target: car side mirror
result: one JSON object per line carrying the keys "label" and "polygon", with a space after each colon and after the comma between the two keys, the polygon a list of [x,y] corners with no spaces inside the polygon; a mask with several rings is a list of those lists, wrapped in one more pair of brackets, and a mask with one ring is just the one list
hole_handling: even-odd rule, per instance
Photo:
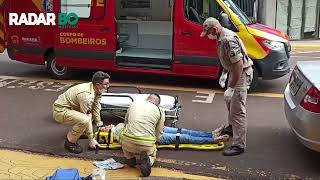
{"label": "car side mirror", "polygon": [[219,18],[220,24],[224,27],[230,29],[231,25],[229,18],[229,16],[225,13],[220,13]]}

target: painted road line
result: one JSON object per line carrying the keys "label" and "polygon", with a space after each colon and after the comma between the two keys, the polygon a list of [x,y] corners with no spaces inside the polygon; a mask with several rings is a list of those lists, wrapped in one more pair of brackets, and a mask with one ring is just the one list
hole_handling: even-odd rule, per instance
{"label": "painted road line", "polygon": [[[87,176],[92,173],[95,168],[92,161],[76,159],[74,158],[65,158],[53,156],[48,156],[15,151],[4,150],[0,150],[1,155],[0,160],[0,179],[45,179],[45,177],[52,175],[56,169],[61,168],[77,168],[80,172],[82,176]],[[194,179],[210,179],[214,180],[219,178],[187,174],[181,171],[172,170],[161,168],[154,167],[150,176],[151,179],[155,179],[158,177],[171,178]],[[106,171],[106,179],[141,179],[139,169],[126,167],[118,170],[110,170]]]}
{"label": "painted road line", "polygon": [[320,59],[320,57],[316,57],[304,56],[292,56],[290,57],[298,58],[302,58],[315,59]]}
{"label": "painted road line", "polygon": [[[17,88],[27,88],[31,90],[40,90],[57,92],[65,90],[71,86],[75,84],[84,82],[85,81],[65,80],[55,80],[43,78],[18,77],[15,76],[0,76],[0,88],[8,88],[12,89]],[[111,82],[111,86],[130,86],[134,87],[147,89],[166,90],[175,91],[188,92],[197,93],[195,92],[206,94],[223,94],[225,90],[219,89],[198,88],[190,87],[181,87],[175,86],[155,85],[151,84],[131,83],[116,83]],[[259,97],[282,98],[283,98],[283,94],[275,93],[265,93],[261,92],[259,93],[249,93],[248,96]]]}
{"label": "painted road line", "polygon": [[300,51],[302,50],[290,53],[293,55],[296,54],[302,54],[315,53],[319,53],[320,51]]}
{"label": "painted road line", "polygon": [[197,95],[194,97],[198,99],[193,99],[192,102],[196,103],[200,103],[211,104],[213,102],[215,95],[215,93],[207,94],[208,93],[199,92],[198,90],[197,94],[201,94],[202,95]]}
{"label": "painted road line", "polygon": [[[151,89],[166,90],[178,91],[187,92],[196,92],[204,94],[223,94],[224,92],[224,90],[217,89],[199,88],[181,87],[166,86],[142,84],[135,84],[136,87],[141,88]],[[284,97],[283,94],[275,93],[249,93],[248,96],[264,97],[277,98],[282,98]],[[127,85],[129,84],[119,83],[117,84],[122,85]]]}
{"label": "painted road line", "polygon": [[256,92],[254,93],[249,93],[248,96],[260,97],[264,97],[277,98],[284,98],[284,95],[283,94],[275,93],[260,93]]}
{"label": "painted road line", "polygon": [[193,162],[178,160],[170,159],[158,158],[158,156],[156,161],[159,162],[163,163],[172,164],[179,166],[191,166],[189,167],[196,166],[200,166],[204,168],[210,168],[208,169],[223,171],[227,172],[230,170],[225,166],[215,164],[211,164],[207,165],[209,164],[200,163],[200,164]]}
{"label": "painted road line", "polygon": [[291,43],[292,49],[308,48],[320,48],[320,44],[318,43],[314,44],[316,43]]}
{"label": "painted road line", "polygon": [[304,50],[302,51],[315,50],[319,50],[320,48],[320,44],[318,43],[316,44],[291,44],[292,48],[291,47],[292,51],[293,51]]}

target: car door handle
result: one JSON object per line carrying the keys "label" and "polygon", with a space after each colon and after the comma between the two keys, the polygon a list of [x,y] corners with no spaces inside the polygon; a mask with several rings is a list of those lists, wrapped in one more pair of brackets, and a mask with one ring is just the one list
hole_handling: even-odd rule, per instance
{"label": "car door handle", "polygon": [[194,34],[192,32],[186,31],[182,31],[182,33],[180,34],[187,36],[192,36]]}
{"label": "car door handle", "polygon": [[110,28],[104,27],[106,28],[101,28],[100,31],[110,31],[112,29]]}

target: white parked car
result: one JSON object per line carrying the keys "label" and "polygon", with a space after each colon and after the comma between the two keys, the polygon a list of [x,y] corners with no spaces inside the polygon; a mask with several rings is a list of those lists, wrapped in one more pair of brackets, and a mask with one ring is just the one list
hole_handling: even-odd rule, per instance
{"label": "white parked car", "polygon": [[291,75],[290,80],[285,90],[284,94],[285,108],[285,112],[287,120],[293,131],[300,141],[307,147],[316,151],[320,152],[320,61],[302,61],[298,62]]}

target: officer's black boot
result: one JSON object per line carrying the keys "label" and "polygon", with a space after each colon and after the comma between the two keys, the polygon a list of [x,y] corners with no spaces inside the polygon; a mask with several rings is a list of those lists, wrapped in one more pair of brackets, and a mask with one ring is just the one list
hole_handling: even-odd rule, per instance
{"label": "officer's black boot", "polygon": [[231,146],[230,148],[223,151],[223,155],[226,156],[234,156],[242,154],[244,152],[244,148],[241,148],[237,146]]}

